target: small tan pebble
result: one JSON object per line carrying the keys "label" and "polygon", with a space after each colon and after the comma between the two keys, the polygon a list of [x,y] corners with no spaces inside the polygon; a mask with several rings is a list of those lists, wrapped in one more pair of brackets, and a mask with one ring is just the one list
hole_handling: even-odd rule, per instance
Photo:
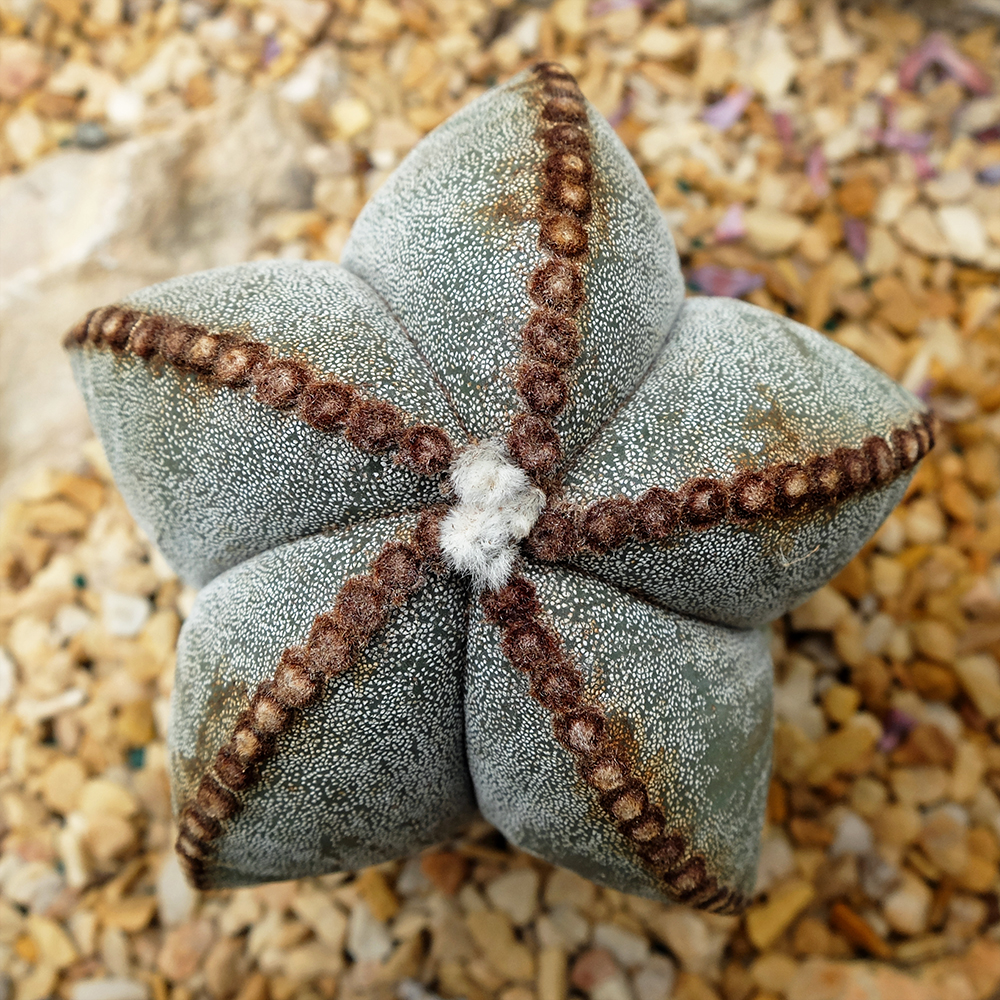
{"label": "small tan pebble", "polygon": [[916,691],[926,700],[947,703],[953,699],[958,691],[958,681],[952,670],[941,665],[924,660],[918,660],[910,665],[909,670],[911,680]]}
{"label": "small tan pebble", "polygon": [[493,906],[507,914],[516,926],[524,925],[529,922],[537,911],[539,880],[538,873],[532,868],[522,868],[506,872],[489,882],[486,887],[486,895]]}
{"label": "small tan pebble", "polygon": [[767,901],[756,905],[747,912],[746,919],[747,932],[752,943],[760,950],[765,950],[778,939],[797,917],[811,902],[815,894],[813,887],[807,882],[795,879],[783,884],[771,892]]}
{"label": "small tan pebble", "polygon": [[839,187],[836,197],[838,204],[849,215],[865,219],[874,209],[878,192],[875,184],[870,176],[863,174],[856,174]]}
{"label": "small tan pebble", "polygon": [[385,922],[393,918],[399,910],[399,901],[388,882],[384,874],[376,868],[368,868],[361,872],[356,881],[356,886],[359,893],[366,902],[376,920]]}
{"label": "small tan pebble", "polygon": [[673,906],[661,911],[649,919],[648,926],[653,935],[664,943],[677,958],[682,968],[690,972],[715,975],[721,963],[722,956],[727,944],[732,918],[723,918],[723,924],[709,919],[705,915],[682,906]]}
{"label": "small tan pebble", "polygon": [[877,815],[886,803],[888,794],[885,785],[877,779],[867,776],[863,776],[854,782],[851,788],[851,807],[860,815],[869,819]]}
{"label": "small tan pebble", "polygon": [[901,884],[882,903],[882,913],[892,929],[902,934],[913,936],[923,933],[926,929],[928,916],[933,894],[923,879],[911,872],[903,870]]}
{"label": "small tan pebble", "polygon": [[632,984],[637,1000],[670,1000],[673,994],[678,972],[673,962],[665,955],[653,954],[643,966],[632,975]]}
{"label": "small tan pebble", "polygon": [[958,644],[958,639],[953,629],[943,622],[931,620],[923,620],[914,623],[911,631],[917,650],[924,655],[941,663],[950,664],[955,663]]}
{"label": "small tan pebble", "polygon": [[538,951],[538,959],[536,985],[538,1000],[566,1000],[568,984],[567,955],[560,947],[544,946]]}
{"label": "small tan pebble", "polygon": [[502,912],[488,910],[470,913],[466,919],[467,926],[477,946],[494,969],[509,980],[528,981],[534,977],[534,958],[530,949],[516,939],[510,919]]}
{"label": "small tan pebble", "polygon": [[804,630],[830,631],[851,611],[850,604],[836,589],[829,585],[820,589],[805,603],[791,612],[793,628]]}
{"label": "small tan pebble", "polygon": [[[311,928],[321,942],[332,951],[339,951],[343,946],[346,937],[348,922],[347,915],[322,892],[301,892],[292,902],[293,911]],[[253,913],[247,912],[237,920],[230,914],[228,926],[233,927],[237,925],[241,928],[254,922]],[[245,897],[253,905],[252,897]]]}
{"label": "small tan pebble", "polygon": [[970,205],[943,205],[936,212],[936,223],[944,234],[949,249],[954,259],[974,263],[983,261],[987,253],[988,241],[986,230],[981,217]]}
{"label": "small tan pebble", "polygon": [[238,982],[244,943],[238,938],[220,937],[211,946],[206,954],[203,966],[206,984],[212,998],[224,998],[232,995],[234,984]]}
{"label": "small tan pebble", "polygon": [[207,920],[202,919],[182,924],[168,931],[164,937],[162,946],[156,958],[157,969],[169,980],[176,982],[183,982],[194,974],[215,936],[212,924]]}
{"label": "small tan pebble", "polygon": [[797,970],[799,964],[791,956],[780,953],[767,953],[757,958],[749,970],[754,983],[761,989],[778,994],[783,993]]}
{"label": "small tan pebble", "polygon": [[621,972],[611,952],[602,948],[591,948],[579,955],[573,964],[570,976],[570,983],[575,987],[591,994],[609,980],[621,976]]}
{"label": "small tan pebble", "polygon": [[44,957],[45,964],[57,970],[65,969],[78,959],[79,953],[71,938],[58,922],[32,912],[27,919],[27,930],[35,944],[39,955]]}
{"label": "small tan pebble", "polygon": [[76,808],[82,787],[87,779],[86,769],[78,759],[70,757],[61,757],[47,767],[41,778],[41,791],[46,804],[57,813],[67,814]]}
{"label": "small tan pebble", "polygon": [[133,816],[141,809],[140,804],[133,794],[117,782],[104,778],[92,778],[84,784],[79,795],[79,810],[90,819],[108,815],[125,818]]}
{"label": "small tan pebble", "polygon": [[720,995],[703,976],[696,974],[682,971],[678,976],[672,1000],[720,1000]]}
{"label": "small tan pebble", "polygon": [[129,933],[136,933],[148,926],[157,910],[157,899],[151,895],[125,897],[108,902],[101,910],[101,916],[104,923],[108,926],[117,927]]}
{"label": "small tan pebble", "polygon": [[831,721],[838,723],[844,723],[856,712],[860,704],[860,693],[854,688],[847,685],[835,684],[825,691],[822,699],[824,710]]}
{"label": "small tan pebble", "polygon": [[896,223],[896,232],[902,243],[920,255],[931,258],[942,256],[948,245],[930,209],[922,203],[909,208],[902,213]]}
{"label": "small tan pebble", "polygon": [[582,913],[588,912],[594,903],[597,891],[593,883],[565,869],[555,868],[549,876],[546,883],[544,895],[546,905],[550,907],[566,904],[576,907]]}
{"label": "small tan pebble", "polygon": [[885,845],[901,848],[913,842],[919,834],[922,824],[920,814],[912,804],[904,803],[894,803],[884,807],[881,811],[870,817],[877,842]]}
{"label": "small tan pebble", "polygon": [[887,960],[892,958],[893,950],[864,917],[845,903],[838,901],[830,907],[830,925],[847,939],[851,944],[876,958]]}
{"label": "small tan pebble", "polygon": [[978,745],[970,741],[962,741],[957,748],[952,773],[951,798],[960,803],[970,800],[975,796],[987,772],[987,763],[984,753]]}
{"label": "small tan pebble", "polygon": [[270,993],[267,979],[260,971],[253,971],[240,986],[234,1000],[270,1000]]}
{"label": "small tan pebble", "polygon": [[392,951],[392,939],[386,924],[375,917],[365,900],[358,900],[353,907],[349,916],[346,944],[347,951],[356,963],[373,962],[383,962]]}
{"label": "small tan pebble", "polygon": [[805,231],[805,225],[799,217],[773,208],[756,207],[747,210],[744,214],[744,224],[749,244],[759,252],[768,256],[772,256],[787,252],[799,242]]}
{"label": "small tan pebble", "polygon": [[946,768],[935,766],[894,767],[890,773],[890,781],[895,797],[900,804],[913,805],[929,805],[940,801],[946,797],[951,778]]}
{"label": "small tan pebble", "polygon": [[600,922],[594,925],[593,940],[595,946],[610,951],[621,967],[627,970],[640,966],[645,962],[649,954],[649,942],[645,937],[614,923]]}
{"label": "small tan pebble", "polygon": [[590,938],[591,928],[589,924],[576,908],[566,904],[559,904],[537,919],[536,929],[541,943],[561,948],[567,951],[574,951]]}
{"label": "small tan pebble", "polygon": [[816,758],[808,773],[808,779],[811,784],[823,784],[839,772],[848,772],[856,768],[873,748],[881,733],[881,725],[867,713],[856,713],[840,729],[825,736],[816,745]]}
{"label": "small tan pebble", "polygon": [[987,653],[983,653],[967,656],[957,657],[954,662],[954,668],[959,680],[972,702],[983,716],[989,720],[1000,718],[1000,665],[994,657]]}
{"label": "small tan pebble", "polygon": [[435,851],[422,856],[420,863],[422,872],[437,890],[447,896],[455,895],[465,878],[468,868],[468,859],[456,852],[446,851]]}
{"label": "small tan pebble", "polygon": [[89,522],[88,514],[77,506],[64,500],[55,499],[28,505],[25,511],[26,526],[43,534],[54,535],[77,533],[85,530]]}

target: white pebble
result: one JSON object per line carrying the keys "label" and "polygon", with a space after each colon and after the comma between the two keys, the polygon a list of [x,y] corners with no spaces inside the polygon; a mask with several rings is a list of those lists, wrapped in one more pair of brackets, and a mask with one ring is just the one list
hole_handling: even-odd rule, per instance
{"label": "white pebble", "polygon": [[102,617],[104,628],[110,635],[127,638],[136,636],[147,620],[151,610],[149,601],[145,598],[106,590],[102,596]]}
{"label": "white pebble", "polygon": [[652,955],[644,966],[633,975],[633,985],[637,1000],[669,1000],[673,993],[676,976],[676,967],[665,955]]}
{"label": "white pebble", "polygon": [[392,938],[385,924],[375,918],[365,901],[359,901],[353,908],[349,919],[346,949],[355,962],[383,962],[392,951]]}
{"label": "white pebble", "polygon": [[593,939],[596,946],[604,948],[611,952],[623,967],[630,969],[643,964],[649,955],[649,943],[646,939],[615,924],[609,923],[600,923],[595,926]]}
{"label": "white pebble", "polygon": [[198,893],[189,885],[182,872],[176,852],[170,849],[159,872],[156,885],[158,914],[161,924],[166,927],[172,927],[182,923],[191,917],[198,900]]}
{"label": "white pebble", "polygon": [[845,855],[864,855],[873,849],[873,835],[871,829],[865,821],[854,812],[845,812],[837,827],[834,840],[830,846],[828,854],[832,857],[839,857]]}
{"label": "white pebble", "polygon": [[81,980],[74,984],[70,994],[71,1000],[148,1000],[149,990],[147,985],[132,979],[115,977],[107,978]]}
{"label": "white pebble", "polygon": [[506,872],[489,883],[486,888],[486,894],[493,906],[508,915],[515,925],[525,925],[536,912],[539,884],[539,878],[535,869],[525,868]]}

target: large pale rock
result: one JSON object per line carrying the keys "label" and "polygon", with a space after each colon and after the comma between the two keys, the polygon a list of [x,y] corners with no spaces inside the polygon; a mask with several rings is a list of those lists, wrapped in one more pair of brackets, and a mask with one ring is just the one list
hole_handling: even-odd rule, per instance
{"label": "large pale rock", "polygon": [[308,207],[313,177],[303,163],[310,139],[291,106],[270,93],[252,92],[190,115],[172,129],[136,138],[97,152],[71,151],[50,156],[23,173],[0,180],[0,276],[0,497],[39,466],[72,462],[89,427],[81,398],[74,387],[61,344],[62,333],[90,308],[118,298],[132,290],[175,275],[245,260],[251,255],[262,219],[277,211]]}

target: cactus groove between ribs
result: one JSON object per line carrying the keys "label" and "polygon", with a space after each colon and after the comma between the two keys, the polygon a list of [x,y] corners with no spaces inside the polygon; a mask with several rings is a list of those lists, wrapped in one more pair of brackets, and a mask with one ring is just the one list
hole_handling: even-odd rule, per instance
{"label": "cactus groove between ribs", "polygon": [[608,886],[723,912],[740,911],[753,889],[771,756],[771,670],[766,625],[828,581],[858,550],[902,496],[915,465],[933,444],[931,419],[914,397],[850,353],[804,326],[735,300],[686,299],[677,255],[656,203],[620,141],[561,67],[542,63],[478,99],[422,141],[363,210],[339,265],[270,260],[169,280],[90,314],[66,336],[76,376],[126,502],[183,578],[202,588],[180,638],[169,739],[180,858],[196,886],[234,886],[353,868],[408,854],[453,835],[478,809],[518,846]]}

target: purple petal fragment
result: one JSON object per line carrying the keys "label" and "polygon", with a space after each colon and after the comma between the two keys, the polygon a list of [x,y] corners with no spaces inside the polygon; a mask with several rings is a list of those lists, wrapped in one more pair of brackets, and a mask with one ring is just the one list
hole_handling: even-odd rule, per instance
{"label": "purple petal fragment", "polygon": [[914,90],[923,72],[930,67],[936,67],[965,87],[974,94],[982,96],[992,92],[993,84],[991,78],[973,61],[961,55],[941,33],[934,33],[927,38],[925,42],[907,56],[900,65],[898,79],[903,89]]}
{"label": "purple petal fragment", "polygon": [[827,174],[827,164],[824,152],[821,147],[817,146],[810,152],[807,163],[807,174],[812,190],[818,197],[823,198],[830,192],[830,186]]}
{"label": "purple petal fragment", "polygon": [[863,220],[847,216],[842,223],[845,241],[849,250],[854,258],[859,261],[863,260],[867,255],[868,248],[867,227]]}
{"label": "purple petal fragment", "polygon": [[937,170],[924,152],[915,152],[911,154],[916,171],[917,176],[919,180],[925,181],[937,176]]}
{"label": "purple petal fragment", "polygon": [[734,203],[726,211],[717,224],[714,233],[716,239],[721,242],[725,242],[742,238],[746,232],[745,228],[742,203]]}
{"label": "purple petal fragment", "polygon": [[593,17],[599,17],[612,12],[633,8],[645,9],[652,5],[652,0],[596,0],[591,5],[589,14]]}
{"label": "purple petal fragment", "polygon": [[887,714],[883,721],[884,731],[877,745],[878,749],[883,752],[889,752],[896,748],[917,725],[916,719],[903,711],[893,708]]}
{"label": "purple petal fragment", "polygon": [[1000,184],[1000,163],[996,163],[988,166],[978,172],[977,177],[980,182],[990,185],[995,185]]}
{"label": "purple petal fragment", "polygon": [[761,287],[765,284],[764,276],[739,268],[726,268],[718,265],[708,264],[688,271],[687,278],[692,289],[708,295],[738,298]]}
{"label": "purple petal fragment", "polygon": [[704,122],[723,131],[733,126],[743,114],[753,95],[753,91],[746,87],[741,87],[706,108],[701,117]]}

